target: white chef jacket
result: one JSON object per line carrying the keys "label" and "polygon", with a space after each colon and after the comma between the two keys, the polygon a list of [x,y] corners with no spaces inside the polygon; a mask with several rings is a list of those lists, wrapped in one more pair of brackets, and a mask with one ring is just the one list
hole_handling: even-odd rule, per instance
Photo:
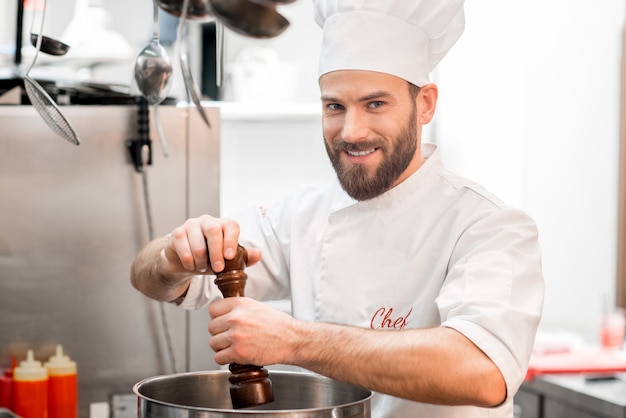
{"label": "white chef jacket", "polygon": [[[261,249],[262,261],[247,269],[246,295],[261,300],[291,299],[293,316],[303,320],[336,323],[374,329],[395,330],[444,326],[456,329],[468,338],[494,361],[507,381],[508,397],[502,405],[494,408],[429,405],[375,393],[372,399],[372,418],[435,417],[513,417],[513,396],[524,379],[542,309],[544,287],[536,224],[523,212],[507,206],[480,186],[446,171],[434,144],[423,144],[426,161],[411,177],[378,197],[360,202],[351,199],[338,184],[304,187],[287,199],[270,208],[259,208],[237,217],[241,227],[240,244]],[[209,275],[194,278],[182,307],[199,309],[221,295]]]}

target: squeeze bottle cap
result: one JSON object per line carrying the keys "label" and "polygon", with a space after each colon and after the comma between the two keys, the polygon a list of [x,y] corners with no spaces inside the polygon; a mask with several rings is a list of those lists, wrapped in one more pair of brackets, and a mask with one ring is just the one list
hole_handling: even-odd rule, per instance
{"label": "squeeze bottle cap", "polygon": [[76,374],[77,370],[76,363],[69,358],[69,356],[63,354],[63,349],[61,345],[56,345],[56,354],[50,357],[48,361],[44,364],[50,375],[63,375]]}
{"label": "squeeze bottle cap", "polygon": [[47,369],[42,366],[41,362],[34,359],[34,355],[32,350],[28,350],[27,355],[27,359],[20,362],[19,366],[14,369],[14,380],[23,381],[31,381],[44,380],[48,378]]}

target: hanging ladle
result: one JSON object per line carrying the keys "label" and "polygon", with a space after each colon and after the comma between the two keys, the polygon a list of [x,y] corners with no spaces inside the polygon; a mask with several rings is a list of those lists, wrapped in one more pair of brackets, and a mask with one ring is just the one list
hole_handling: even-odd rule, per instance
{"label": "hanging ladle", "polygon": [[162,149],[163,154],[166,158],[169,154],[166,140],[162,129],[158,112],[158,105],[167,97],[172,83],[172,76],[173,69],[171,61],[165,49],[159,42],[159,7],[155,0],[153,3],[153,37],[149,43],[140,53],[137,58],[134,71],[135,79],[139,89],[149,104],[153,105],[153,109],[155,118],[155,124]]}
{"label": "hanging ladle", "polygon": [[[55,56],[62,56],[66,54],[69,50],[70,46],[58,40],[42,35],[41,40],[40,52]],[[31,44],[36,48],[39,35],[32,32],[30,36]]]}
{"label": "hanging ladle", "polygon": [[277,12],[274,7],[248,0],[209,0],[211,12],[227,27],[235,32],[245,36],[256,38],[271,38],[280,35],[289,25],[289,21]]}

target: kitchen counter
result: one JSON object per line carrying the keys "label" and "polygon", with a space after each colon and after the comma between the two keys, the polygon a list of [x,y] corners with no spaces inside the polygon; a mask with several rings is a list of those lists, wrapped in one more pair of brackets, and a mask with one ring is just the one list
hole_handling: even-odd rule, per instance
{"label": "kitchen counter", "polygon": [[557,418],[561,417],[574,418],[626,418],[626,374],[618,373],[611,376],[607,379],[590,379],[590,375],[579,374],[545,375],[524,383],[515,397],[516,413],[516,418]]}

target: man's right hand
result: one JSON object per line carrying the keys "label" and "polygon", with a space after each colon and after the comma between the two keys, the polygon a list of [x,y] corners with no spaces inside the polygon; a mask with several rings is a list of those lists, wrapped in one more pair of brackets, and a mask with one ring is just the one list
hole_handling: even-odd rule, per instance
{"label": "man's right hand", "polygon": [[[165,237],[156,239],[143,248],[134,261],[131,270],[131,282],[133,286],[149,297],[163,301],[174,301],[186,292],[191,278],[196,275],[218,273],[224,269],[224,259],[232,259],[235,255],[238,243],[240,229],[238,223],[231,219],[215,218],[208,215],[203,215],[197,218],[188,219],[184,224],[176,228]],[[260,260],[261,254],[258,249],[247,248],[248,256],[247,265],[253,265]]]}

